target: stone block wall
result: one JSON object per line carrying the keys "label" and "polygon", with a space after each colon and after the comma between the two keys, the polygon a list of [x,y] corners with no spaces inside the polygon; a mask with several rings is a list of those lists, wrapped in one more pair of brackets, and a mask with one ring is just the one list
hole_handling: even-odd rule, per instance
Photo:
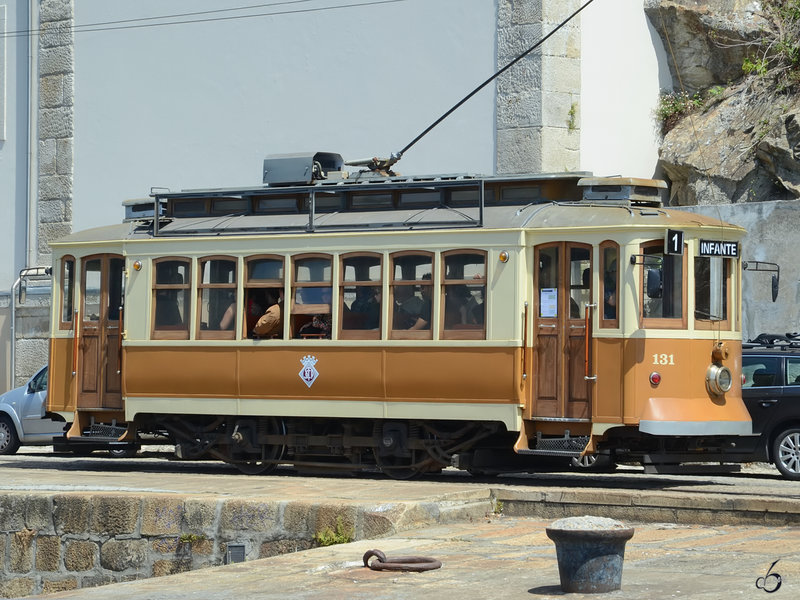
{"label": "stone block wall", "polygon": [[478,518],[493,510],[490,498],[443,503],[382,505],[374,507],[350,505],[263,501],[258,499],[220,499],[195,496],[166,495],[66,493],[56,494],[9,493],[0,497],[0,597],[19,597],[166,575],[225,564],[228,544],[243,544],[247,561],[315,547],[314,535],[327,529],[351,532],[354,540],[380,537],[414,527]]}

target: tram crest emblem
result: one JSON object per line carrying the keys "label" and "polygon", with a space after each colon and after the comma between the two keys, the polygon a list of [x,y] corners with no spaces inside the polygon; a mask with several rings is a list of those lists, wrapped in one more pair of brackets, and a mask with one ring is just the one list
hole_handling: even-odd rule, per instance
{"label": "tram crest emblem", "polygon": [[306,355],[301,360],[303,367],[299,373],[300,378],[304,381],[309,388],[312,386],[319,374],[315,366],[318,361],[314,355]]}

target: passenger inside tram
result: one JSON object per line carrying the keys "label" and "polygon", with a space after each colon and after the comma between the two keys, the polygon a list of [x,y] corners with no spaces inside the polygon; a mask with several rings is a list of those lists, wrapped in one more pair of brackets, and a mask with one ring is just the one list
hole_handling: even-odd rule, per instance
{"label": "passenger inside tram", "polygon": [[[273,290],[269,289],[263,292],[264,296],[264,302],[268,307],[264,313],[260,315],[252,328],[253,337],[260,339],[274,339],[283,337],[283,325],[282,306],[283,294],[282,290],[278,290],[277,293]],[[250,315],[248,311],[248,319]]]}
{"label": "passenger inside tram", "polygon": [[395,290],[395,300],[394,329],[421,330],[426,330],[430,328],[431,312],[431,303],[430,298],[431,286],[427,285],[420,286],[420,295],[415,294],[415,285],[396,285]]}
{"label": "passenger inside tram", "polygon": [[356,288],[356,297],[349,308],[350,318],[350,324],[349,329],[377,329],[380,324],[381,290],[378,286],[365,286]]}

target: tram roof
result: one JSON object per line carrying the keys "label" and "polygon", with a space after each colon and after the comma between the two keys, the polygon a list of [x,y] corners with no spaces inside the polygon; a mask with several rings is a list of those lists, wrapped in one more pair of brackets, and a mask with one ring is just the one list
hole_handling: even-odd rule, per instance
{"label": "tram roof", "polygon": [[[208,236],[278,235],[322,235],[328,233],[353,233],[398,231],[491,230],[579,229],[583,230],[623,228],[628,227],[662,229],[700,229],[725,227],[729,230],[744,232],[743,228],[714,218],[677,209],[634,207],[618,204],[589,203],[584,201],[549,201],[521,206],[484,206],[482,224],[477,224],[478,208],[435,208],[419,210],[407,210],[324,213],[316,216],[313,230],[309,230],[309,214],[255,215],[223,215],[208,217],[161,219],[158,237],[166,239],[183,239]],[[151,220],[123,223],[76,232],[58,240],[55,244],[90,243],[154,239]]]}

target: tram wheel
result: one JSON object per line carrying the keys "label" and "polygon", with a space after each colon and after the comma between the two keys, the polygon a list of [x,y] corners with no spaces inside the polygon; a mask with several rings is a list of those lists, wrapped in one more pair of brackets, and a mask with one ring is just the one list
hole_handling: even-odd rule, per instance
{"label": "tram wheel", "polygon": [[400,480],[407,480],[412,479],[420,475],[424,471],[415,465],[415,452],[411,451],[409,456],[380,456],[379,449],[375,448],[374,450],[378,467],[383,474],[393,479]]}
{"label": "tram wheel", "polygon": [[248,475],[256,475],[269,473],[275,470],[278,465],[274,463],[261,461],[254,461],[250,462],[238,462],[234,463],[235,467],[242,473]]}
{"label": "tram wheel", "polygon": [[774,440],[772,458],[775,465],[783,476],[789,479],[796,480],[800,480],[800,428],[796,427],[792,427],[780,433]]}
{"label": "tram wheel", "polygon": [[573,457],[570,461],[571,466],[575,469],[583,471],[613,471],[616,467],[616,463],[607,455],[587,454],[580,457]]}
{"label": "tram wheel", "polygon": [[[267,474],[277,470],[278,462],[283,456],[285,451],[285,445],[270,445],[264,444],[262,447],[262,457],[249,460],[241,460],[241,457],[234,457],[231,461],[238,470],[244,474],[251,475]],[[285,425],[282,419],[271,417],[261,424],[261,433],[265,433],[269,435],[285,435]]]}

